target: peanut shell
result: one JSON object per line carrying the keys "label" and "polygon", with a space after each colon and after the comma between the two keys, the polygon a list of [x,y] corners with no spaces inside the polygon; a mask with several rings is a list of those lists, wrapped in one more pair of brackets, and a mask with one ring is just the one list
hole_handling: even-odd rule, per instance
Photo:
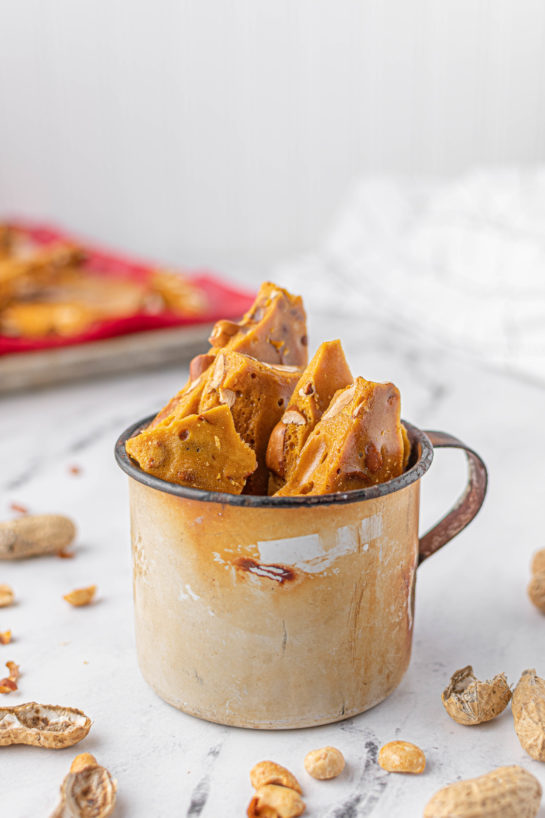
{"label": "peanut shell", "polygon": [[81,711],[75,708],[52,705],[43,705],[36,702],[30,702],[13,707],[0,707],[0,746],[7,746],[15,744],[24,744],[53,749],[60,749],[74,745],[87,736],[91,726],[91,720]]}
{"label": "peanut shell", "polygon": [[108,770],[95,762],[76,771],[70,771],[63,780],[61,787],[61,801],[50,818],[108,818],[114,811],[116,799],[116,782],[111,776]]}
{"label": "peanut shell", "polygon": [[458,723],[466,725],[474,725],[489,721],[499,715],[505,709],[511,698],[512,694],[504,673],[496,675],[492,680],[480,682],[474,674],[472,666],[466,666],[453,674],[447,687],[442,694],[442,702],[449,716]]}

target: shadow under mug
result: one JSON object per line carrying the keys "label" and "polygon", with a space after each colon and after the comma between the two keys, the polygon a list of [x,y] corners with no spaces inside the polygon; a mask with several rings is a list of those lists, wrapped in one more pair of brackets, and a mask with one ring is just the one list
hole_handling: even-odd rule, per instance
{"label": "shadow under mug", "polygon": [[[298,728],[339,721],[369,709],[386,698],[401,682],[411,655],[416,567],[461,531],[479,511],[486,493],[487,471],[480,457],[458,439],[441,432],[423,431],[404,421],[411,444],[411,460],[404,474],[384,484],[333,495],[282,497],[236,495],[200,490],[166,482],[142,471],[125,453],[125,441],[150,423],[151,417],[130,426],[116,442],[116,461],[129,476],[136,640],[139,664],[144,678],[163,699],[186,713],[221,724],[270,729]],[[419,540],[418,536],[420,480],[432,462],[434,448],[463,448],[467,458],[469,482],[452,510]]]}

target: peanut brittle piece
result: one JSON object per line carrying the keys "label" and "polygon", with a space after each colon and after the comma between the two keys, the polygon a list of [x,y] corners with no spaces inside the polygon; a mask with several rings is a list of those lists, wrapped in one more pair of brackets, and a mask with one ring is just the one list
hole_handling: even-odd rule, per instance
{"label": "peanut brittle piece", "polygon": [[284,481],[289,479],[295,468],[302,449],[308,437],[329,405],[335,393],[354,382],[339,340],[322,343],[299,379],[287,408],[281,419],[274,428],[268,443],[266,459],[267,465],[272,474],[268,493],[273,493],[280,488]]}
{"label": "peanut brittle piece", "polygon": [[268,364],[237,352],[223,350],[218,353],[214,365],[206,379],[199,408],[200,412],[222,404],[230,408],[236,429],[244,441],[252,447],[257,457],[257,469],[248,480],[244,493],[267,494],[268,472],[266,466],[266,450],[271,431],[277,423],[289,401],[300,374],[300,369],[292,366]]}
{"label": "peanut brittle piece", "polygon": [[326,411],[308,438],[292,476],[275,496],[315,494],[326,494],[347,491],[385,482],[401,474],[404,470],[405,450],[400,414],[400,393],[392,383],[383,384],[371,382],[359,377],[351,385],[337,392]]}
{"label": "peanut brittle piece", "polygon": [[144,471],[166,481],[207,490],[228,492],[234,494],[241,494],[246,481],[256,468],[256,458],[252,448],[243,441],[237,432],[228,406],[221,405],[199,414],[192,414],[183,418],[171,416],[153,428],[148,428],[126,442],[126,451]]}
{"label": "peanut brittle piece", "polygon": [[307,342],[306,317],[301,297],[294,295],[266,281],[261,287],[253,305],[239,323],[223,320],[217,322],[210,337],[211,348],[208,353],[196,356],[191,362],[189,379],[183,387],[160,411],[148,428],[153,428],[164,419],[174,413],[180,418],[198,410],[194,399],[200,399],[204,382],[203,376],[208,372],[218,353],[222,349],[240,352],[267,363],[298,366],[307,365]]}
{"label": "peanut brittle piece", "polygon": [[168,418],[175,417],[179,419],[197,413],[206,378],[206,372],[203,372],[199,377],[192,379],[191,375],[188,381],[180,391],[174,395],[171,399],[160,411],[148,426],[150,430],[155,428],[162,422]]}
{"label": "peanut brittle piece", "polygon": [[15,240],[15,232],[8,224],[0,224],[0,260],[8,259],[12,252]]}
{"label": "peanut brittle piece", "polygon": [[301,296],[293,296],[288,291],[266,281],[261,286],[255,302],[239,323],[224,320],[216,323],[209,340],[214,350],[219,349],[231,350],[245,354],[267,363],[301,367],[306,365],[308,358],[308,343],[305,313]]}
{"label": "peanut brittle piece", "polygon": [[86,330],[96,319],[95,313],[84,305],[72,302],[60,302],[56,303],[40,302],[26,302],[22,301],[8,306],[2,313],[0,319],[0,327],[3,334],[14,336],[21,336],[30,338],[41,337],[53,334],[61,336],[76,335]]}
{"label": "peanut brittle piece", "polygon": [[29,256],[11,256],[0,260],[0,307],[4,306],[15,298],[34,296],[45,286],[57,280],[59,276],[66,268],[79,263],[83,260],[84,255],[81,249],[69,244],[55,244],[34,252]]}
{"label": "peanut brittle piece", "polygon": [[407,467],[409,462],[411,451],[411,445],[408,434],[404,425],[401,423],[401,429],[403,441],[404,448],[403,463],[403,472]]}
{"label": "peanut brittle piece", "polygon": [[150,280],[150,289],[160,297],[166,309],[181,315],[194,316],[201,315],[206,309],[207,304],[204,292],[184,275],[166,270],[153,270]]}

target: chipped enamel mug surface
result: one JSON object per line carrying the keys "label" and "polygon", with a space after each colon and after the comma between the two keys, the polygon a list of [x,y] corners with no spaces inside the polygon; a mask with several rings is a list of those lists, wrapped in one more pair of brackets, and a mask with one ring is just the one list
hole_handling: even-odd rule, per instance
{"label": "chipped enamel mug surface", "polygon": [[140,667],[145,679],[164,700],[187,713],[215,722],[246,727],[279,729],[317,725],[337,721],[366,710],[386,698],[399,684],[407,668],[411,652],[415,575],[418,558],[419,478],[390,493],[360,501],[309,506],[239,505],[223,502],[193,500],[146,484],[129,476],[133,556],[136,639]]}

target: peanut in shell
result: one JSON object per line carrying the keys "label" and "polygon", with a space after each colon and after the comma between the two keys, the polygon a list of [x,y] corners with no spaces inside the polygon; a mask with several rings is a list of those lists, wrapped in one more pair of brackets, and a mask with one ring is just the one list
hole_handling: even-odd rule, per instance
{"label": "peanut in shell", "polygon": [[536,607],[545,614],[545,549],[542,549],[534,555],[531,566],[531,579],[527,589],[529,598]]}
{"label": "peanut in shell", "polygon": [[8,521],[0,522],[0,560],[7,560],[20,559],[48,554],[57,554],[67,547],[74,539],[76,532],[75,524],[65,516],[53,514],[43,514],[41,515],[28,515]]}
{"label": "peanut in shell", "polygon": [[542,791],[539,781],[531,774],[519,766],[513,765],[498,768],[480,777],[451,784],[438,791],[430,800],[424,810],[423,818],[535,818],[539,809]]}
{"label": "peanut in shell", "polygon": [[535,669],[529,669],[524,671],[513,693],[512,708],[515,729],[521,745],[526,752],[534,759],[538,761],[545,761],[545,680],[537,676]]}

